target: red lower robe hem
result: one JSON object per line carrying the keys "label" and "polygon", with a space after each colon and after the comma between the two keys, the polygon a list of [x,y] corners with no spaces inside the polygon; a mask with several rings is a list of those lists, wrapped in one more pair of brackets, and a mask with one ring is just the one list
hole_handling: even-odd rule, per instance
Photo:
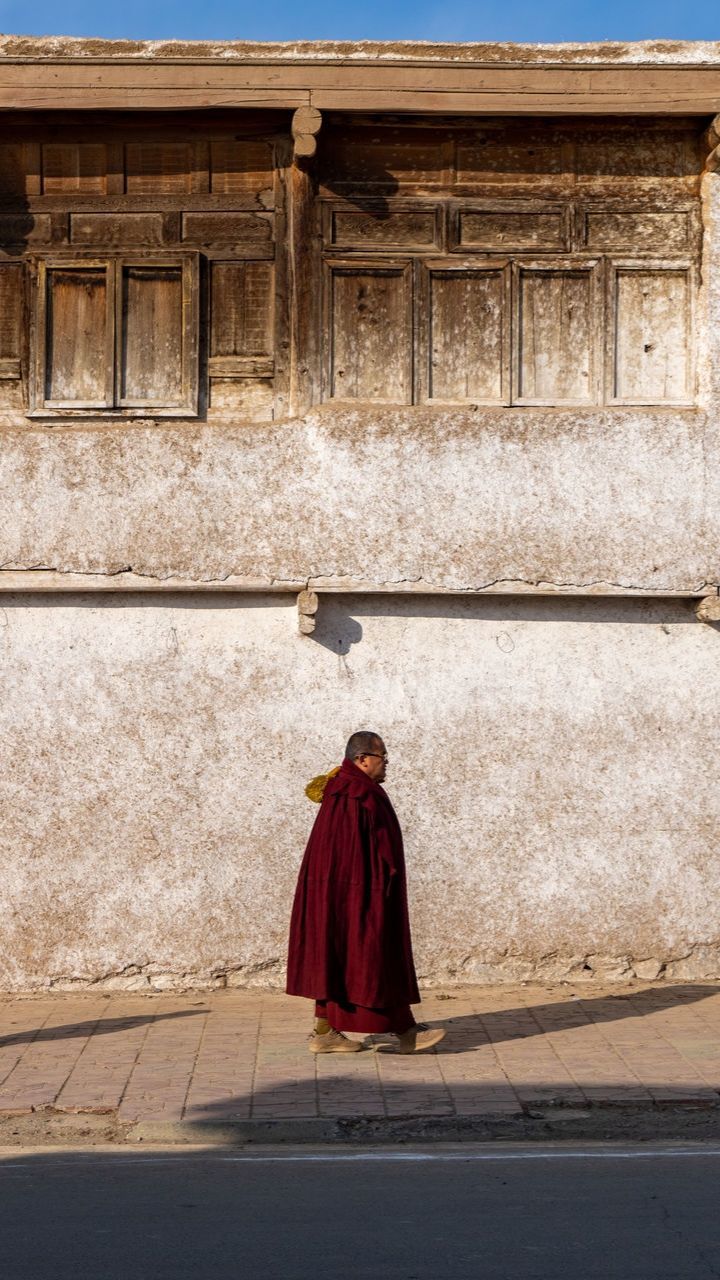
{"label": "red lower robe hem", "polygon": [[402,1034],[417,1024],[409,1004],[402,1004],[382,1009],[374,1009],[348,1003],[339,1003],[329,1000],[315,1002],[315,1017],[327,1019],[333,1029],[339,1031],[372,1034]]}

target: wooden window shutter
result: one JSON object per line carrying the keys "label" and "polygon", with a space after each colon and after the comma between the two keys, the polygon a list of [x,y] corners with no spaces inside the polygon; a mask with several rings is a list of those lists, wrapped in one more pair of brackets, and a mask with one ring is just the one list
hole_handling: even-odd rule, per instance
{"label": "wooden window shutter", "polygon": [[154,258],[52,259],[39,260],[32,335],[31,416],[56,416],[93,411],[106,415],[194,416],[198,409],[198,257],[187,253]]}
{"label": "wooden window shutter", "polygon": [[198,388],[197,371],[197,261],[187,257],[183,260],[131,261],[126,259],[117,263],[116,314],[117,404],[122,409],[141,409],[168,414],[175,412],[193,413],[197,411]]}
{"label": "wooden window shutter", "polygon": [[330,334],[329,366],[326,374],[329,397],[345,400],[363,400],[388,403],[412,403],[412,269],[410,263],[383,263],[333,263],[329,268],[330,280],[326,295],[330,312],[327,328]]}
{"label": "wooden window shutter", "polygon": [[88,260],[81,262],[39,262],[38,267],[34,371],[31,408],[35,411],[112,408],[114,393],[113,320],[114,278],[110,263],[99,260]]}
{"label": "wooden window shutter", "polygon": [[612,263],[610,271],[609,292],[609,314],[608,402],[618,404],[686,404],[692,401],[692,316],[693,288],[692,269],[689,262],[628,261]]}
{"label": "wooden window shutter", "polygon": [[509,404],[510,318],[510,269],[506,263],[499,262],[481,266],[430,261],[423,275],[420,310],[419,400],[441,403]]}
{"label": "wooden window shutter", "polygon": [[515,326],[516,344],[514,401],[519,404],[554,405],[581,405],[598,403],[596,319],[600,311],[596,281],[597,263],[571,264],[520,263],[516,268],[515,297]]}

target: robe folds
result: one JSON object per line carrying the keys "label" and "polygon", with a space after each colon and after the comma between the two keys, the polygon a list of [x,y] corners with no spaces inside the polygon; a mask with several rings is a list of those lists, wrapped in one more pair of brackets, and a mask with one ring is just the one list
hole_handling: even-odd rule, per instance
{"label": "robe folds", "polygon": [[301,865],[291,919],[288,962],[287,993],[322,1001],[381,1010],[420,1002],[412,952],[402,834],[394,809],[382,786],[370,778],[351,761],[345,759],[338,774],[328,781]]}

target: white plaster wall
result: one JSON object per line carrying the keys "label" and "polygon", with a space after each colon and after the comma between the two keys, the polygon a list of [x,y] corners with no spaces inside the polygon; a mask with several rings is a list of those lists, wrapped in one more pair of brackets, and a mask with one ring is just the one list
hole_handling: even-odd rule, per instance
{"label": "white plaster wall", "polygon": [[299,637],[292,596],[88,596],[6,596],[0,614],[1,741],[0,838],[2,843],[0,988],[13,990],[96,982],[125,987],[280,982],[294,878],[315,810],[302,793],[307,778],[337,762],[347,734],[371,726],[385,735],[391,758],[388,786],[406,832],[417,961],[425,980],[629,975],[719,976],[720,966],[719,747],[720,629],[696,621],[689,601],[325,596],[314,638]]}
{"label": "white plaster wall", "polygon": [[531,410],[335,409],[329,406],[301,420],[224,428],[185,425],[4,430],[0,455],[0,569],[44,569],[101,576],[129,570],[148,579],[174,577],[212,583],[243,574],[264,583],[318,579],[335,585],[424,583],[428,588],[479,590],[501,582],[511,591],[539,581],[587,589],[599,584],[662,592],[700,591],[720,582],[720,434],[717,416],[705,410]]}

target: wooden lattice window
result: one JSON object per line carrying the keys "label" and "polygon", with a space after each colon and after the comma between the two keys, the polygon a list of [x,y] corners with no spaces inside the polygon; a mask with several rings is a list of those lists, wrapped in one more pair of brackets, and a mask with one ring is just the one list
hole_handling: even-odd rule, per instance
{"label": "wooden lattice window", "polygon": [[198,259],[196,254],[165,254],[154,257],[43,258],[36,265],[31,361],[31,415],[43,417],[96,414],[118,416],[195,416],[198,411]]}
{"label": "wooden lattice window", "polygon": [[692,406],[696,400],[694,303],[702,248],[699,184],[703,144],[695,124],[668,122],[516,121],[499,119],[434,127],[425,122],[330,125],[320,154],[318,190],[325,286],[324,324],[317,326],[324,359],[323,398],[339,401],[408,404],[586,408],[631,405]]}

